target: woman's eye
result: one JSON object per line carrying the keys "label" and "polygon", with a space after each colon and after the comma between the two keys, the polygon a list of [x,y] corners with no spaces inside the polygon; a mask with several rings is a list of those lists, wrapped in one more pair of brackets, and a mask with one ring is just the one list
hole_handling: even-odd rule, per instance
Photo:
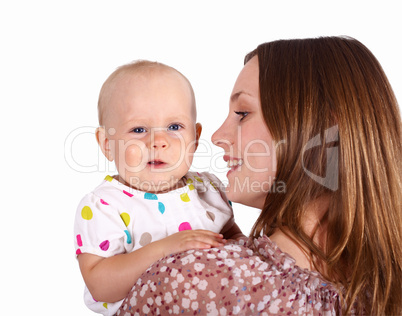
{"label": "woman's eye", "polygon": [[168,130],[172,131],[176,131],[180,129],[182,127],[178,124],[171,124],[168,128]]}
{"label": "woman's eye", "polygon": [[145,128],[141,127],[137,127],[133,129],[132,132],[137,133],[144,133],[146,131]]}
{"label": "woman's eye", "polygon": [[241,122],[249,113],[250,112],[240,111],[235,111],[235,114],[239,115],[241,117],[240,120]]}

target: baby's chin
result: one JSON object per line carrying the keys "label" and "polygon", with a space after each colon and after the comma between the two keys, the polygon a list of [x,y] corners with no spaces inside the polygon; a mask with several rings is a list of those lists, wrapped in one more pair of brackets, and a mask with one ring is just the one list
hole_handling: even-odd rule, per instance
{"label": "baby's chin", "polygon": [[119,181],[137,190],[152,193],[165,193],[185,186],[185,183],[182,177],[178,178],[172,177],[165,179],[159,179],[145,180],[138,177],[130,177],[130,179],[125,179],[121,177],[118,178],[124,181]]}

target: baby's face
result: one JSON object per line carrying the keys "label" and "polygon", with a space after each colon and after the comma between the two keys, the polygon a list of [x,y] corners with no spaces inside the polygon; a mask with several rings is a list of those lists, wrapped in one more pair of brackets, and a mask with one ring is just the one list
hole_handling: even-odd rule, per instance
{"label": "baby's face", "polygon": [[105,126],[109,141],[112,155],[119,173],[119,177],[132,187],[149,192],[158,192],[167,191],[175,187],[190,168],[201,130],[195,122],[195,107],[189,85],[181,75],[173,71],[162,70],[151,74],[125,74],[116,79],[115,83],[111,90],[110,97],[107,107]]}

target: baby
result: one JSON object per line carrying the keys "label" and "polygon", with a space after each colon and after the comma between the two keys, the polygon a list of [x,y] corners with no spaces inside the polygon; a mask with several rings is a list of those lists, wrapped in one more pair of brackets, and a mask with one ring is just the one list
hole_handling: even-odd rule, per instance
{"label": "baby", "polygon": [[196,112],[194,92],[188,80],[179,71],[160,63],[145,61],[138,61],[121,67],[111,74],[101,88],[98,106],[100,127],[96,131],[97,142],[106,158],[115,163],[119,175],[106,177],[100,185],[82,199],[77,210],[75,225],[75,244],[78,261],[86,286],[84,297],[86,305],[93,311],[107,315],[115,314],[127,294],[139,277],[151,264],[169,254],[196,248],[200,249],[222,246],[228,239],[243,236],[234,221],[230,204],[221,190],[221,184],[215,176],[205,173],[200,174],[189,171],[202,129],[201,125],[196,122]]}

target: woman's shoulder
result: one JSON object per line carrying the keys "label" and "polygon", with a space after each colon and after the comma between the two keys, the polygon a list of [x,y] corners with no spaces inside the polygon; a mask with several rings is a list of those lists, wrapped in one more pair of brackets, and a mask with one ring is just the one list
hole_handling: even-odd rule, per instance
{"label": "woman's shoulder", "polygon": [[260,238],[248,241],[248,247],[253,249],[255,253],[259,254],[261,257],[263,262],[269,265],[269,270],[274,272],[272,273],[280,276],[284,283],[288,283],[290,288],[294,286],[300,289],[309,289],[310,292],[315,291],[319,292],[321,291],[336,290],[336,287],[329,282],[319,273],[299,266],[293,257],[279,248],[277,244],[268,237],[265,236]]}
{"label": "woman's shoulder", "polygon": [[[177,308],[185,313],[196,312],[201,315],[214,311],[217,315],[230,313],[243,315],[268,314],[295,314],[336,313],[339,297],[337,290],[331,283],[325,281],[319,273],[300,268],[295,264],[295,260],[287,254],[283,252],[267,237],[263,237],[256,240],[243,239],[229,243],[223,247],[204,250],[192,250],[167,257],[157,262],[144,273],[123,304],[121,311],[146,308],[151,315],[162,306],[169,312],[173,313]],[[149,304],[151,297],[153,304]]]}

